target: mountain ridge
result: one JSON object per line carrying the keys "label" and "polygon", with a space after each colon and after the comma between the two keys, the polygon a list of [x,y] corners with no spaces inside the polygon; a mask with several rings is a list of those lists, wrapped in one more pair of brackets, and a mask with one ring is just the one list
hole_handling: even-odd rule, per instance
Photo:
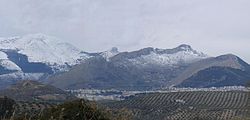
{"label": "mountain ridge", "polygon": [[[0,87],[2,89],[20,80],[37,80],[51,84],[52,84],[60,88],[78,88],[87,87],[106,88],[119,87],[123,89],[133,89],[137,87],[144,89],[152,89],[156,88],[176,86],[186,80],[193,76],[200,71],[215,67],[224,67],[242,70],[243,71],[249,69],[249,64],[245,62],[235,55],[228,54],[215,57],[209,56],[201,52],[195,50],[189,45],[183,44],[171,49],[163,49],[150,47],[128,52],[122,52],[117,49],[119,48],[114,47],[109,50],[101,52],[91,53],[85,52],[68,43],[62,42],[59,39],[42,34],[33,34],[20,37],[0,38],[0,70],[1,68],[0,78],[1,82]],[[223,69],[219,69],[223,73],[227,74]]]}
{"label": "mountain ridge", "polygon": [[[102,58],[94,58],[86,63],[86,61],[74,68],[68,72],[55,76],[50,77],[48,80],[50,84],[60,87],[63,89],[96,88],[97,89],[112,89],[110,88],[119,89],[151,89],[165,87],[177,86],[191,77],[200,71],[208,69],[212,67],[223,67],[235,69],[245,70],[249,68],[249,65],[237,56],[230,54],[223,55],[215,57],[206,56],[204,53],[199,54],[188,45],[181,45],[175,48],[163,50],[156,49],[151,47],[138,50],[139,51],[126,52],[122,52],[110,58],[110,60],[106,61]],[[154,61],[155,57],[149,56],[145,61],[144,56],[151,55],[152,53],[156,55],[160,51],[159,56],[165,53],[165,54],[182,52],[187,52],[186,56],[195,54],[196,55],[194,58],[198,56],[198,60],[192,58],[191,62],[185,62],[182,57],[176,57],[182,62],[170,62],[167,60],[170,64],[163,63]],[[241,77],[236,85],[242,85],[244,80],[243,81]],[[221,70],[222,73],[224,73],[224,69],[220,69],[218,72]],[[178,51],[176,52],[176,48]],[[170,58],[169,56],[166,58]]]}

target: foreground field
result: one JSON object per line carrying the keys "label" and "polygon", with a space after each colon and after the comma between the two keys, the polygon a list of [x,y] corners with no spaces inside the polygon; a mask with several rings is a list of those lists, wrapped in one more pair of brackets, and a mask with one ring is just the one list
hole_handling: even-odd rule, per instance
{"label": "foreground field", "polygon": [[105,104],[111,108],[118,109],[125,108],[132,111],[135,119],[146,120],[146,119],[150,120],[154,119],[155,120],[159,119],[160,120],[164,119],[169,120],[195,120],[193,119],[202,120],[215,120],[246,119],[249,117],[250,99],[249,93],[244,91],[201,91],[197,91],[193,92],[180,92],[160,93],[140,94],[131,99],[117,102],[110,102]]}

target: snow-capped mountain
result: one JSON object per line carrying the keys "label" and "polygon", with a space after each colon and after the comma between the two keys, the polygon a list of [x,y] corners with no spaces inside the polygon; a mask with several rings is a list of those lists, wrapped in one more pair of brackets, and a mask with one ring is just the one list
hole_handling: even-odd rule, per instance
{"label": "snow-capped mountain", "polygon": [[[64,89],[74,89],[87,87],[105,89],[105,88],[130,89],[144,90],[148,89],[180,85],[187,86],[211,86],[216,84],[223,85],[232,85],[227,83],[228,80],[235,85],[242,85],[246,79],[250,79],[250,66],[238,57],[233,55],[224,55],[217,57],[211,57],[201,52],[196,51],[190,46],[184,44],[172,49],[162,49],[149,47],[130,52],[119,52],[117,48],[113,47],[112,49],[103,52],[93,53],[84,52],[70,44],[63,42],[56,38],[42,34],[33,34],[24,36],[5,38],[0,38],[0,90],[20,80],[40,80]],[[208,82],[203,85],[204,81],[197,83],[200,79],[211,79],[215,82]],[[217,73],[216,76],[208,77],[210,73]],[[232,78],[236,79],[235,82]]]}
{"label": "snow-capped mountain", "polygon": [[43,79],[55,73],[69,70],[69,68],[91,57],[88,53],[83,52],[79,49],[72,45],[68,43],[63,42],[56,38],[42,34],[31,34],[29,35],[21,36],[6,38],[0,38],[0,78],[1,82],[0,85],[6,86],[5,82],[6,83],[10,84],[14,81],[19,80],[25,80],[23,79],[34,80]]}
{"label": "snow-capped mountain", "polygon": [[181,65],[188,64],[204,59],[209,57],[209,56],[203,53],[192,49],[191,46],[184,44],[172,49],[166,49],[150,48],[152,47],[142,49],[137,51],[131,52],[126,52],[119,54],[113,58],[111,59],[115,61],[121,59],[127,63],[131,63],[134,65],[144,66],[151,65],[158,65],[163,66],[161,65],[172,67]]}
{"label": "snow-capped mountain", "polygon": [[[181,45],[175,48],[171,49],[146,48],[135,51],[129,52],[120,52],[118,53],[116,47],[112,50],[107,52],[107,51],[100,54],[103,57],[94,57],[74,67],[69,71],[65,73],[50,77],[47,82],[58,87],[65,89],[74,89],[88,87],[98,88],[102,89],[109,88],[126,89],[124,90],[133,89],[150,89],[154,87],[159,87],[168,84],[171,80],[179,75],[186,68],[191,64],[198,61],[208,58],[209,56],[201,52],[194,50],[188,45]],[[74,81],[70,80],[74,77]]]}
{"label": "snow-capped mountain", "polygon": [[45,63],[49,65],[63,65],[67,64],[69,65],[73,65],[77,64],[80,60],[89,58],[90,57],[86,54],[82,53],[79,49],[68,43],[61,42],[61,41],[54,37],[43,35],[45,34],[33,34],[24,36],[20,37],[2,38],[0,38],[0,49],[3,50],[14,50],[18,53],[22,54],[27,56],[29,62],[40,62]]}

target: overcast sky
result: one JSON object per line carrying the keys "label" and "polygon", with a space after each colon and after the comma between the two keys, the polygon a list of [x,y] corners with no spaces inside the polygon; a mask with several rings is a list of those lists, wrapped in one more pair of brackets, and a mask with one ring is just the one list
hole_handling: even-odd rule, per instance
{"label": "overcast sky", "polygon": [[42,33],[57,37],[76,46],[81,49],[88,52],[99,51],[104,51],[116,45],[122,51],[129,51],[151,46],[161,48],[171,48],[183,44],[190,44],[193,48],[197,50],[213,56],[228,53],[232,53],[241,57],[250,63],[250,0],[0,0],[0,37],[5,37],[35,33]]}

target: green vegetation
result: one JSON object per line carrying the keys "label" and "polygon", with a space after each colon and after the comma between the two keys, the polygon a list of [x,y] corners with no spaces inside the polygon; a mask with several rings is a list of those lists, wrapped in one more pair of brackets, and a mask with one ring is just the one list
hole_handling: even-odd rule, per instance
{"label": "green vegetation", "polygon": [[22,101],[18,101],[16,105],[15,106],[15,113],[14,117],[17,118],[23,117],[25,116],[31,118],[32,118],[40,114],[45,110],[56,106],[56,104],[55,103],[41,102],[37,102],[33,101],[33,102]]}
{"label": "green vegetation", "polygon": [[57,106],[50,109],[48,109],[42,114],[39,117],[40,120],[112,120],[125,120],[129,119],[129,114],[123,114],[126,113],[127,112],[123,110],[123,113],[121,113],[118,111],[113,111],[107,110],[103,108],[99,107],[93,102],[86,101],[82,99],[81,100],[77,100],[70,102],[66,102],[63,104]]}
{"label": "green vegetation", "polygon": [[249,120],[250,116],[250,93],[242,91],[192,91],[188,92],[179,92],[161,93],[157,93],[139,94],[127,100],[121,101],[109,101],[98,103],[93,102],[80,99],[72,101],[65,102],[61,104],[56,103],[44,102],[33,101],[29,102],[25,101],[15,101],[5,97],[0,98],[0,111],[1,119],[10,120],[81,120],[132,120],[130,119],[139,120],[160,120],[164,119],[169,120]]}
{"label": "green vegetation", "polygon": [[11,117],[13,112],[14,112],[15,101],[6,97],[0,97],[0,119],[10,118]]}
{"label": "green vegetation", "polygon": [[15,103],[15,101],[5,97],[0,99],[0,103],[1,107],[0,112],[1,117],[0,119],[9,120],[129,120],[133,117],[131,117],[131,113],[127,110],[126,109],[114,110],[108,109],[100,105],[98,105],[94,102],[87,101],[82,99],[78,100],[70,101],[58,105],[49,103],[39,102],[26,102],[24,101]]}

